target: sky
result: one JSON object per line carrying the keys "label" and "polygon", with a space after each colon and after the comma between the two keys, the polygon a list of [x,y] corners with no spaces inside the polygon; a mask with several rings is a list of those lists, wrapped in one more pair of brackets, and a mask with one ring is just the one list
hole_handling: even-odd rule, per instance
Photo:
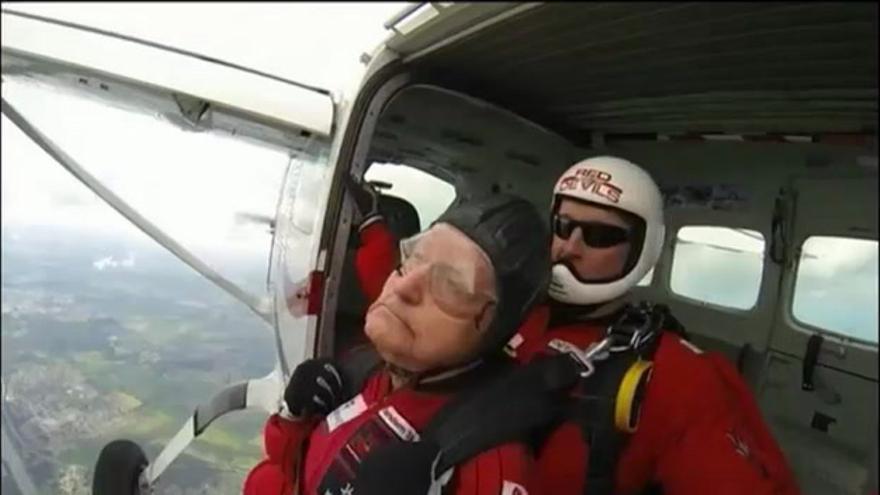
{"label": "sky", "polygon": [[[3,94],[27,119],[124,200],[169,234],[208,248],[227,236],[238,211],[272,215],[288,158],[286,152],[215,134],[184,132],[171,125],[147,115],[120,110],[92,101],[9,79],[4,85]],[[131,235],[132,230],[124,225],[124,220],[51,159],[4,116],[2,121],[3,147],[2,213],[4,225],[68,225],[99,233]]]}
{"label": "sky", "polygon": [[[246,258],[266,259],[269,245],[265,227],[236,221],[237,213],[253,213],[274,217],[279,189],[289,161],[288,152],[209,133],[187,133],[146,115],[124,112],[49,88],[25,84],[4,77],[3,96],[83,166],[164,231],[218,270],[229,260]],[[364,71],[360,55],[371,51],[388,35],[382,23],[407,6],[405,2],[373,3],[96,3],[58,3],[18,2],[1,4],[3,8],[69,21],[170,45],[332,91],[350,90]],[[152,242],[66,172],[2,116],[2,221],[4,229],[16,226],[60,226],[147,243]]]}
{"label": "sky", "polygon": [[[213,243],[236,211],[273,215],[277,191],[288,160],[282,152],[216,136],[187,134],[147,117],[123,112],[49,90],[11,83],[4,82],[3,95],[94,174],[135,206],[147,209],[148,217],[161,227]],[[18,2],[2,4],[4,8],[70,21],[171,45],[335,91],[350,85],[363,71],[359,54],[371,51],[387,35],[383,23],[408,3],[118,3],[56,3]],[[116,214],[95,200],[93,193],[73,186],[70,177],[3,117],[3,163],[17,166],[4,166],[3,203],[3,223],[37,223],[62,219],[67,211],[74,220],[94,229],[112,228]],[[201,200],[189,202],[182,213],[180,206],[188,194]],[[79,208],[57,209],[58,203]],[[226,208],[230,211],[218,214],[217,207]],[[87,204],[97,206],[85,212]]]}
{"label": "sky", "polygon": [[196,2],[121,2],[117,3],[89,2],[3,2],[3,8],[70,21],[174,46],[280,76],[292,80],[333,90],[349,86],[364,69],[359,60],[361,53],[370,52],[388,35],[382,24],[410,3],[404,2],[235,2],[224,3]]}

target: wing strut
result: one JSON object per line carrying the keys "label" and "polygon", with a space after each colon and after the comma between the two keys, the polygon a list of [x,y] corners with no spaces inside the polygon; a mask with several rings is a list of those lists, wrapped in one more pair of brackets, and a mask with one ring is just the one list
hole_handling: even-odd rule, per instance
{"label": "wing strut", "polygon": [[279,411],[284,384],[280,373],[277,369],[265,377],[249,380],[230,385],[214,395],[211,400],[198,406],[194,413],[151,463],[143,471],[141,480],[144,485],[153,486],[166,469],[189,445],[196,438],[202,434],[213,421],[230,412],[248,409],[259,409],[271,414]]}
{"label": "wing strut", "polygon": [[69,172],[118,212],[142,231],[200,274],[229,294],[246,305],[263,320],[274,327],[274,321],[271,305],[271,301],[268,297],[260,298],[251,294],[221,275],[145,218],[88,172],[73,158],[66,153],[55,143],[37,129],[4,98],[2,98],[2,112],[34,142]]}

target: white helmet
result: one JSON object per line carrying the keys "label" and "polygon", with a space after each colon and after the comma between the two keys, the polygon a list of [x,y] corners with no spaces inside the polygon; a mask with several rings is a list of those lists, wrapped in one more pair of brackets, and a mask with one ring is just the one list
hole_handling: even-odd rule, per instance
{"label": "white helmet", "polygon": [[552,208],[555,213],[561,198],[569,198],[619,210],[637,218],[639,226],[632,241],[629,261],[625,265],[622,276],[616,279],[590,282],[582,280],[565,263],[555,263],[552,268],[552,278],[549,293],[552,298],[563,303],[582,305],[602,303],[618,298],[635,286],[655,265],[661,252],[665,234],[663,215],[663,200],[658,186],[647,172],[629,161],[609,156],[602,156],[584,160],[572,166],[562,174],[555,185]]}

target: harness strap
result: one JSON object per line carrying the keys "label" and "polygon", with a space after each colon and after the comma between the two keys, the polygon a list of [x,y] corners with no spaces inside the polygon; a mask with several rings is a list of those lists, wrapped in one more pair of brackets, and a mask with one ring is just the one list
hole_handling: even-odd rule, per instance
{"label": "harness strap", "polygon": [[559,355],[538,360],[526,366],[518,366],[493,378],[483,386],[474,388],[454,398],[435,415],[423,431],[423,437],[432,441],[440,448],[441,456],[435,468],[436,476],[489,448],[509,441],[524,439],[537,428],[560,421],[567,412],[565,393],[577,384],[579,367],[576,362],[567,355]]}
{"label": "harness strap", "polygon": [[593,495],[611,495],[614,490],[617,461],[623,445],[628,437],[627,433],[616,427],[615,418],[619,387],[628,370],[639,360],[635,352],[621,352],[612,354],[608,359],[597,365],[594,374],[582,380],[575,395],[571,418],[579,423],[584,441],[589,447],[584,492]]}
{"label": "harness strap", "polygon": [[[609,334],[619,331],[620,341],[639,341],[640,345],[634,349],[610,353],[608,358],[596,365],[593,373],[585,378],[580,377],[584,369],[571,355],[564,353],[539,358],[526,365],[491,373],[459,393],[433,416],[421,433],[424,440],[434,442],[439,448],[441,454],[434,467],[434,478],[491,447],[514,440],[522,440],[537,445],[553,427],[568,418],[579,422],[585,442],[590,446],[585,493],[592,495],[609,495],[613,493],[618,458],[630,432],[635,430],[638,411],[650,371],[646,361],[651,361],[658,345],[660,332],[671,320],[666,306],[642,307],[642,313],[634,315],[628,322],[641,322],[639,328],[649,330],[648,338],[631,340],[635,332],[625,326],[609,329]],[[353,351],[343,364],[344,372],[352,387],[359,389],[381,360],[371,347]],[[614,418],[626,409],[615,405],[619,397],[628,402],[627,428],[617,428]],[[626,376],[630,387],[625,394],[618,394]],[[683,333],[683,328],[678,324],[677,333]],[[645,327],[645,317],[651,323]],[[637,364],[642,366],[629,372]]]}
{"label": "harness strap", "polygon": [[343,376],[343,382],[347,388],[346,393],[346,399],[350,399],[360,392],[368,379],[372,374],[381,364],[381,358],[375,349],[370,345],[365,344],[352,349],[345,358],[340,361],[340,371]]}
{"label": "harness strap", "polygon": [[592,495],[609,495],[614,492],[616,471],[619,456],[630,434],[636,432],[640,408],[651,372],[651,365],[663,331],[672,331],[685,337],[684,327],[671,315],[667,306],[643,303],[625,308],[620,318],[607,332],[619,341],[637,344],[626,351],[611,354],[607,360],[596,366],[595,373],[583,380],[579,387],[580,393],[572,417],[580,424],[582,435],[589,448],[584,493]]}

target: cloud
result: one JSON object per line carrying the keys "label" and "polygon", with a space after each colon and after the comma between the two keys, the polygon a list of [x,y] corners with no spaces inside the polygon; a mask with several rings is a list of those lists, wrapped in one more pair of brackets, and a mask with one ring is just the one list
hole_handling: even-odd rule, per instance
{"label": "cloud", "polygon": [[763,253],[765,248],[765,242],[762,235],[758,232],[746,229],[736,229],[724,227],[706,226],[688,226],[679,230],[676,238],[686,241],[694,243],[720,246],[752,253]]}
{"label": "cloud", "polygon": [[811,277],[830,279],[846,278],[863,273],[872,273],[876,276],[878,264],[878,242],[874,240],[853,239],[834,237],[816,237],[808,238],[801,251],[815,257],[801,259],[800,266],[801,274],[806,274]]}
{"label": "cloud", "polygon": [[129,252],[126,258],[120,261],[115,260],[113,256],[109,256],[100,259],[92,263],[93,267],[99,271],[103,271],[108,268],[131,268],[135,266],[135,257],[134,253]]}
{"label": "cloud", "polygon": [[676,246],[670,282],[673,292],[699,300],[736,308],[745,309],[751,308],[757,300],[762,274],[762,258],[754,253],[736,253],[719,250],[697,244],[683,244]]}
{"label": "cloud", "polygon": [[117,263],[113,260],[112,256],[100,259],[94,262],[93,263],[94,268],[98,270],[98,271],[102,271],[109,266],[110,267],[116,267]]}

